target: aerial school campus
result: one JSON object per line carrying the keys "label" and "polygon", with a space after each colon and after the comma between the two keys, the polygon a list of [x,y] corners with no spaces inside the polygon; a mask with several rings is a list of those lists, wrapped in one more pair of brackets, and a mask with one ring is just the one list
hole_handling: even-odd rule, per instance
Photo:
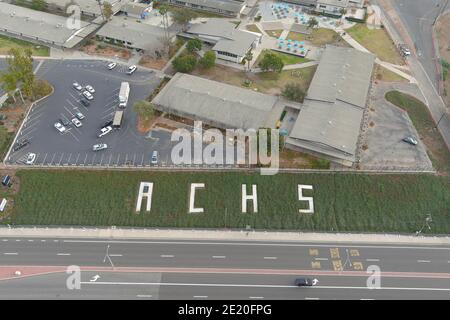
{"label": "aerial school campus", "polygon": [[[49,1],[5,1],[0,3],[1,102],[0,151],[3,158],[0,223],[9,226],[46,226],[190,228],[340,232],[363,232],[442,235],[450,233],[450,127],[445,93],[434,90],[434,82],[419,65],[416,48],[393,22],[389,1],[342,0],[241,1],[237,0],[171,1],[76,1]],[[235,161],[235,152],[248,155],[254,141],[261,152],[263,141],[270,159],[277,162],[276,174],[261,174],[271,163],[225,161],[224,153]],[[183,161],[176,160],[180,147],[184,142]],[[230,137],[226,132],[239,129],[241,133]],[[440,69],[443,75],[449,66],[442,62]]]}

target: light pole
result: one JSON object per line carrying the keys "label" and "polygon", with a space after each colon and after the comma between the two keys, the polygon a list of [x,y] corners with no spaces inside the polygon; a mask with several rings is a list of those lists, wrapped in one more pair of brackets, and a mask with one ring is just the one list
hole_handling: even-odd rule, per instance
{"label": "light pole", "polygon": [[416,231],[416,236],[417,236],[422,233],[423,229],[427,226],[430,231],[431,229],[430,223],[432,222],[432,218],[431,214],[427,214],[427,218],[426,216],[424,224],[420,230]]}
{"label": "light pole", "polygon": [[114,265],[109,255],[109,251],[110,245],[108,244],[106,249],[106,253],[103,261],[104,264],[106,261],[106,259],[108,259],[113,269],[114,269]]}

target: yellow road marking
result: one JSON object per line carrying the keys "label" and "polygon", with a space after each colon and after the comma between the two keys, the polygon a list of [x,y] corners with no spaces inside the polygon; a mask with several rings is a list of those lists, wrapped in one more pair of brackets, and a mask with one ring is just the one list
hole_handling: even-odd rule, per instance
{"label": "yellow road marking", "polygon": [[353,266],[354,270],[362,271],[363,269],[363,264],[360,262],[353,262]]}
{"label": "yellow road marking", "polygon": [[341,260],[333,260],[332,263],[333,263],[333,267],[334,271],[342,271],[343,269]]}
{"label": "yellow road marking", "polygon": [[319,254],[318,249],[309,249],[309,254],[312,256],[317,256]]}
{"label": "yellow road marking", "polygon": [[337,248],[330,248],[330,254],[332,259],[338,259],[340,258],[339,253],[339,249]]}
{"label": "yellow road marking", "polygon": [[321,267],[321,263],[318,261],[315,261],[311,262],[311,265],[313,269],[320,269]]}
{"label": "yellow road marking", "polygon": [[355,249],[351,249],[350,251],[350,255],[353,256],[360,256],[359,251],[360,250]]}

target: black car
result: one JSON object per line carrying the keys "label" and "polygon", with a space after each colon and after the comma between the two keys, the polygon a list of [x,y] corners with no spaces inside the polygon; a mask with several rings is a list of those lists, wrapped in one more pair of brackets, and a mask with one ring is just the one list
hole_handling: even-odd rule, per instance
{"label": "black car", "polygon": [[104,127],[111,126],[113,124],[113,120],[111,119],[107,121],[100,127],[102,128],[106,128]]}
{"label": "black car", "polygon": [[70,123],[68,119],[64,118],[60,118],[59,121],[60,121],[62,125],[66,126],[66,127],[70,125]]}
{"label": "black car", "polygon": [[21,149],[30,143],[31,142],[27,139],[22,139],[24,140],[19,141],[18,140],[13,148],[13,150],[14,152],[19,150]]}
{"label": "black car", "polygon": [[309,286],[313,286],[313,279],[309,278],[297,278],[295,281],[295,285],[299,287]]}
{"label": "black car", "polygon": [[82,104],[86,107],[88,107],[90,105],[89,101],[85,100],[86,99],[82,99],[80,100],[81,104]]}
{"label": "black car", "polygon": [[9,175],[5,175],[4,177],[3,175],[2,181],[2,185],[4,186],[11,187],[12,183],[11,178]]}

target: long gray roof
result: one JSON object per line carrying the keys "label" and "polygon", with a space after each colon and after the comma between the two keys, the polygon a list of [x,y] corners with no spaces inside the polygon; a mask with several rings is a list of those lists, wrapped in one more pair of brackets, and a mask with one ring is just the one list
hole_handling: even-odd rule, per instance
{"label": "long gray roof", "polygon": [[131,42],[134,47],[146,50],[156,50],[162,46],[162,40],[164,36],[164,30],[159,27],[147,24],[143,22],[136,22],[136,19],[118,16],[114,16],[111,20],[104,25],[97,33],[97,35],[124,41]]}
{"label": "long gray roof", "polygon": [[44,41],[53,42],[57,45],[71,47],[83,39],[77,35],[87,28],[92,32],[96,28],[80,20],[80,29],[70,29],[66,26],[67,18],[18,6],[0,2],[0,29],[15,34],[22,34],[27,37]]}
{"label": "long gray roof", "polygon": [[195,35],[213,37],[218,38],[213,50],[224,51],[235,54],[239,56],[244,56],[258,36],[249,32],[238,30],[234,24],[228,21],[221,19],[211,19],[204,23],[197,23],[192,25],[187,32]]}
{"label": "long gray roof", "polygon": [[[100,7],[97,0],[44,0],[49,4],[57,6],[64,8],[70,4],[75,4],[79,6],[81,10],[87,13],[98,15],[101,15]],[[112,6],[113,12],[117,12],[121,6],[131,0],[101,0],[102,4],[106,2],[110,3]]]}
{"label": "long gray roof", "polygon": [[188,116],[191,118],[220,124],[226,128],[258,129],[262,127],[271,126],[273,120],[272,112],[281,112],[275,107],[278,101],[277,97],[264,94],[222,83],[178,72],[153,100],[154,104],[169,112],[174,111]]}
{"label": "long gray roof", "polygon": [[244,5],[244,2],[239,1],[227,0],[180,0],[183,2],[189,3],[194,5],[213,8],[218,9],[224,10],[235,13],[239,13]]}
{"label": "long gray roof", "polygon": [[330,5],[335,6],[343,7],[347,7],[348,5],[349,0],[317,0],[318,4]]}
{"label": "long gray roof", "polygon": [[312,81],[305,100],[287,142],[298,146],[345,160],[355,161],[357,143],[361,124],[371,80],[371,76],[375,57],[371,54],[352,49],[331,46],[327,46]]}

